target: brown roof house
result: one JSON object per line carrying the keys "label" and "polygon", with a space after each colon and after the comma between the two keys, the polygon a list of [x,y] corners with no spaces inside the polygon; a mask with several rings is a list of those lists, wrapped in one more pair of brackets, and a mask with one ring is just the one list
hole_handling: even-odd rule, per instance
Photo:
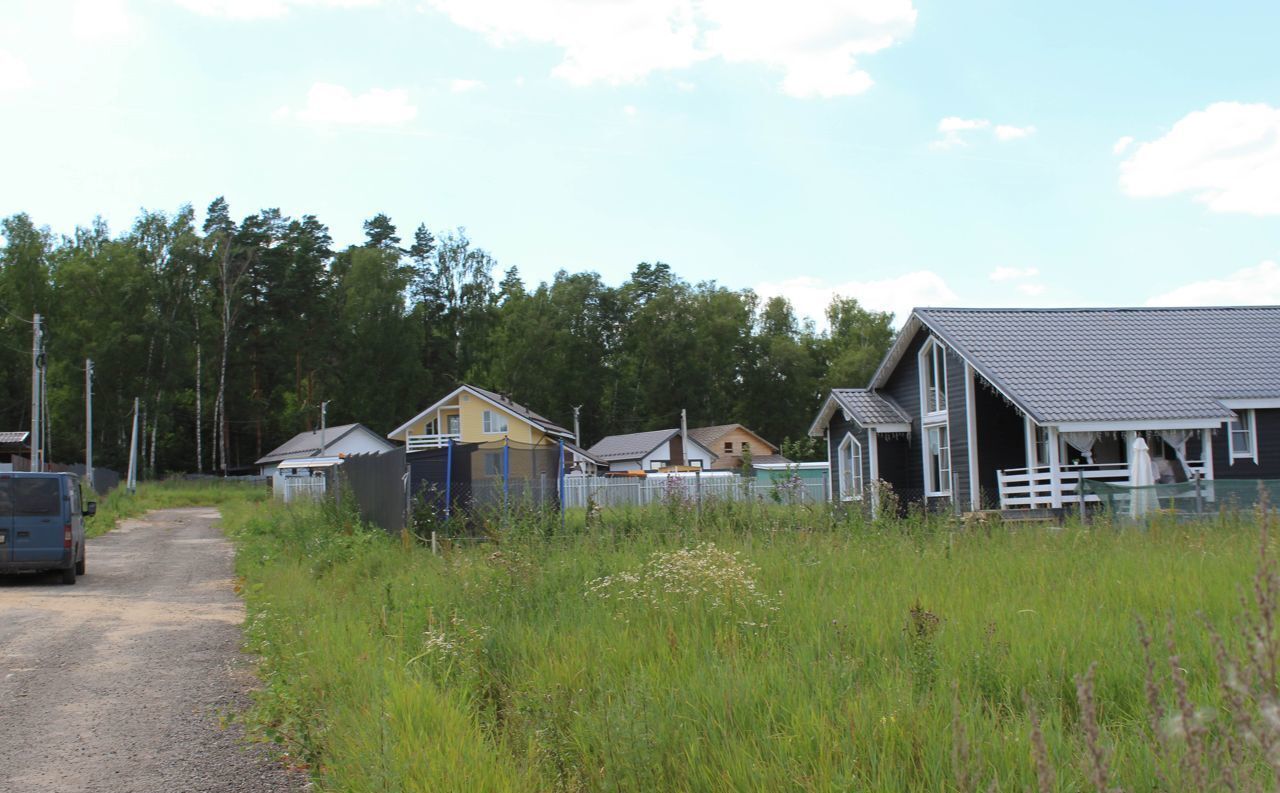
{"label": "brown roof house", "polygon": [[717,456],[710,466],[711,470],[737,469],[741,467],[744,450],[749,450],[753,464],[788,463],[787,459],[780,454],[778,448],[742,424],[733,423],[688,429],[688,433],[691,440],[695,441],[701,446],[714,452]]}

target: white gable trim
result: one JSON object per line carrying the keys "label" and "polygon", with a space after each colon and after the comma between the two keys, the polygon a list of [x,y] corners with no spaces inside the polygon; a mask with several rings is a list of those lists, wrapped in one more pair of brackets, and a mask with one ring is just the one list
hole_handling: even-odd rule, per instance
{"label": "white gable trim", "polygon": [[1226,399],[1220,399],[1219,402],[1225,407],[1232,410],[1243,409],[1280,409],[1280,397],[1273,398]]}

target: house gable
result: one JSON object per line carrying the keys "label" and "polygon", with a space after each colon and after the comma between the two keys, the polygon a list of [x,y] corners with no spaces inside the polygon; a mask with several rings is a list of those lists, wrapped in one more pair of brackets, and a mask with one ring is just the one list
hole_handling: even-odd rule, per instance
{"label": "house gable", "polygon": [[[408,435],[444,433],[446,429],[446,416],[455,415],[459,416],[459,429],[462,442],[481,442],[498,440],[505,437],[515,442],[536,445],[552,442],[559,439],[573,440],[570,432],[516,403],[505,400],[501,395],[468,385],[462,385],[388,434],[389,439],[406,441]],[[492,425],[487,431],[484,415],[486,411],[506,419],[507,431],[492,431]],[[439,424],[434,433],[428,433],[428,426],[435,419]]]}

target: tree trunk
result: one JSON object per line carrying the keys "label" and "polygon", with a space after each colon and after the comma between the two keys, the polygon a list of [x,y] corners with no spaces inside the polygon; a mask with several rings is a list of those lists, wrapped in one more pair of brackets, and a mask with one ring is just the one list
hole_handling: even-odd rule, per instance
{"label": "tree trunk", "polygon": [[196,351],[195,392],[195,434],[197,473],[203,474],[202,425],[202,349],[200,341],[198,312],[196,322],[196,336],[195,343]]}

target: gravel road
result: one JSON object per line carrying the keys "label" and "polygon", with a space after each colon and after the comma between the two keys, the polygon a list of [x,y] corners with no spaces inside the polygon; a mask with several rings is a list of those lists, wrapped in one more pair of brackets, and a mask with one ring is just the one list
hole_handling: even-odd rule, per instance
{"label": "gravel road", "polygon": [[246,689],[253,684],[251,659],[240,652],[243,606],[233,589],[233,549],[215,525],[219,513],[208,508],[155,511],[142,520],[126,521],[108,535],[87,541],[87,574],[73,586],[60,586],[55,576],[0,576],[0,791],[88,791],[107,793],[169,793],[173,791],[220,791],[254,793],[300,790],[300,780],[245,744],[238,726],[228,717],[246,704]]}

